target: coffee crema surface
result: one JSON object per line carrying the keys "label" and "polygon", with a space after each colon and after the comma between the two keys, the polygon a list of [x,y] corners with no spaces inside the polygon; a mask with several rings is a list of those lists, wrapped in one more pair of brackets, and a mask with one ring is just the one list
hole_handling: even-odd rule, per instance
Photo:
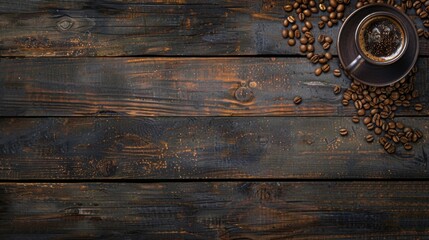
{"label": "coffee crema surface", "polygon": [[405,35],[404,31],[398,22],[392,18],[385,16],[381,16],[370,19],[364,23],[359,34],[359,44],[361,49],[365,56],[374,61],[379,62],[384,62],[389,61],[400,55],[404,47],[405,43]]}

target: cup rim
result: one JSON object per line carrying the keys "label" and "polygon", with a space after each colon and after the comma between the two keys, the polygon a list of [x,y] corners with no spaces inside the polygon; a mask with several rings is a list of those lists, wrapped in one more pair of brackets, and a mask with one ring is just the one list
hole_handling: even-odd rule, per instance
{"label": "cup rim", "polygon": [[[408,47],[408,38],[406,33],[406,29],[405,27],[398,17],[394,14],[390,12],[382,11],[378,11],[368,15],[364,18],[361,20],[356,29],[355,34],[355,45],[357,50],[361,56],[366,61],[372,64],[377,65],[388,65],[393,63],[400,59],[405,53]],[[359,33],[364,24],[371,18],[377,16],[386,16],[391,18],[397,22],[400,26],[401,27],[404,34],[404,46],[403,46],[401,51],[398,55],[391,59],[386,61],[380,62],[373,60],[366,56],[358,45],[359,45]]]}

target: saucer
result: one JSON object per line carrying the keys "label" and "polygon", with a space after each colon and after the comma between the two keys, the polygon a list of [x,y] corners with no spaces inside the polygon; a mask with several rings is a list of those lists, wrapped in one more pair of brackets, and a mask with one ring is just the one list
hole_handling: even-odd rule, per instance
{"label": "saucer", "polygon": [[414,65],[418,57],[419,45],[419,40],[413,22],[404,14],[392,6],[384,4],[369,4],[357,10],[350,15],[343,24],[339,32],[337,43],[338,54],[340,62],[343,66],[348,66],[359,54],[355,42],[355,32],[360,22],[368,15],[375,12],[382,11],[389,12],[397,16],[403,24],[406,32],[412,32],[409,37],[409,44],[403,56],[395,62],[387,66],[379,65],[375,65],[365,61],[359,68],[352,73],[348,73],[352,78],[368,85],[375,86],[385,86],[400,80],[407,75]]}

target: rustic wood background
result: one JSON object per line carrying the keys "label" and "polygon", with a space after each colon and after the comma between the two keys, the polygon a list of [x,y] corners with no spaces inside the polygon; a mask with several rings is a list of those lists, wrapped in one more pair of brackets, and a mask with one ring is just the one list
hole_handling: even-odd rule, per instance
{"label": "rustic wood background", "polygon": [[[429,181],[428,163],[429,143],[429,41],[421,37],[416,84],[425,108],[418,113],[409,109],[397,110],[398,119],[421,130],[425,137],[408,152],[401,148],[393,155],[386,154],[377,143],[367,144],[364,138],[368,131],[362,125],[350,122],[355,109],[341,105],[341,95],[333,95],[333,85],[348,88],[349,81],[346,77],[336,78],[330,73],[315,78],[314,67],[295,47],[290,48],[281,36],[285,0],[170,0],[166,1],[132,0],[34,0],[0,0],[0,239],[356,239],[360,238],[429,239]],[[322,30],[336,38],[340,26]],[[241,86],[248,95],[236,98],[235,92]],[[338,131],[343,126],[351,133],[346,137],[339,136]],[[298,106],[291,100],[298,94],[304,101]],[[353,0],[347,13],[355,9]],[[336,55],[331,66],[339,64]],[[321,31],[317,28],[312,32],[317,36]],[[319,15],[313,15],[312,22],[317,21]]]}

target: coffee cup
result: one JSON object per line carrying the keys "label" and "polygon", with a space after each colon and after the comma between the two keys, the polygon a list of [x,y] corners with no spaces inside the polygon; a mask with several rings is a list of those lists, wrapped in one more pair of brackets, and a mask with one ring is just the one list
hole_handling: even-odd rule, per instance
{"label": "coffee cup", "polygon": [[355,31],[354,43],[355,43],[358,54],[354,60],[344,68],[349,73],[353,73],[362,66],[364,62],[375,65],[382,66],[390,65],[398,61],[403,56],[407,49],[409,43],[406,29],[399,18],[396,15],[389,12],[381,11],[370,14],[361,20]]}

